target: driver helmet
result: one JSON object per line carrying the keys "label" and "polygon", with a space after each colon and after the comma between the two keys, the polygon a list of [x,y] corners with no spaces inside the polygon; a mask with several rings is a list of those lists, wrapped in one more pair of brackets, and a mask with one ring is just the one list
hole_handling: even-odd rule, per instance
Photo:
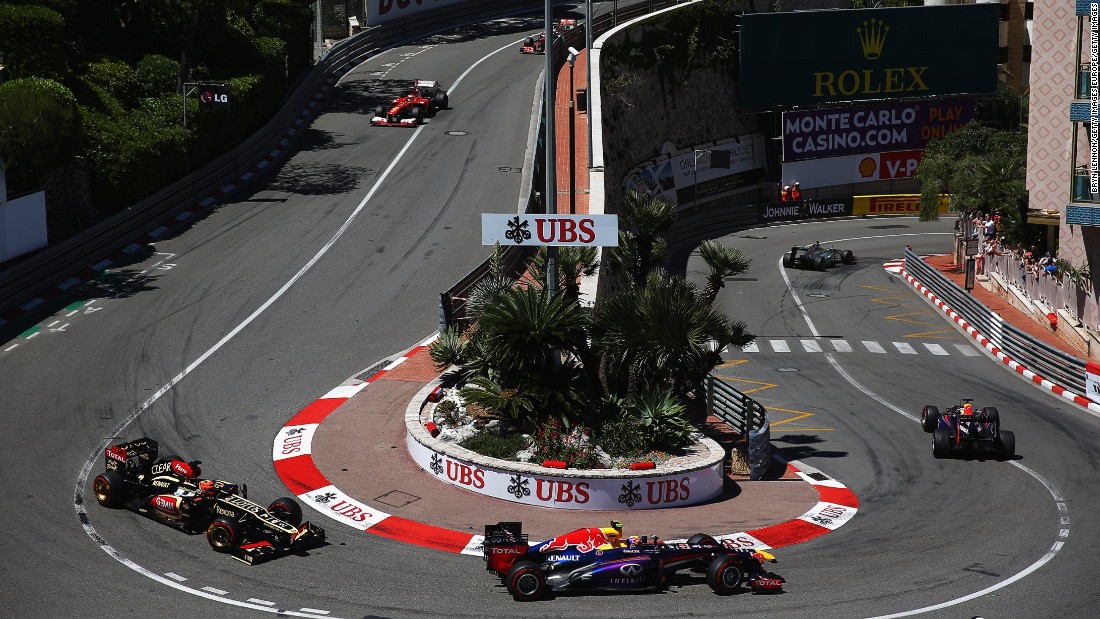
{"label": "driver helmet", "polygon": [[622,523],[617,520],[612,520],[610,523],[610,530],[605,530],[605,536],[610,543],[614,544],[618,542],[622,535]]}
{"label": "driver helmet", "polygon": [[199,490],[201,494],[208,497],[212,497],[216,495],[217,489],[214,481],[210,480],[201,480],[199,483]]}
{"label": "driver helmet", "polygon": [[973,415],[973,408],[970,402],[966,402],[963,407],[963,415],[968,416]]}

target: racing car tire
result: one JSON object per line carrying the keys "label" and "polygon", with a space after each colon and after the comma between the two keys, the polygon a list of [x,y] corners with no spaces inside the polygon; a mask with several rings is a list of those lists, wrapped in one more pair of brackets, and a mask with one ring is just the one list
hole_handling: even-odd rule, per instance
{"label": "racing car tire", "polygon": [[999,452],[1002,459],[1007,460],[1013,459],[1015,455],[1015,444],[1014,433],[1008,430],[999,432],[998,443]]}
{"label": "racing car tire", "polygon": [[302,509],[298,503],[294,499],[287,497],[281,497],[274,500],[268,507],[268,511],[277,517],[296,527],[302,523],[303,516]]}
{"label": "racing car tire", "polygon": [[216,517],[208,526],[206,530],[207,538],[210,545],[216,552],[227,553],[235,549],[240,544],[240,525],[237,523],[225,517]]}
{"label": "racing car tire", "polygon": [[842,263],[847,265],[854,264],[856,260],[854,253],[850,250],[844,250],[842,254]]}
{"label": "racing car tire", "polygon": [[934,458],[939,459],[947,458],[950,456],[952,447],[951,442],[951,435],[949,430],[938,428],[933,432],[933,454]]}
{"label": "racing car tire", "polygon": [[826,271],[827,267],[824,257],[818,256],[813,259],[813,269],[820,271]]}
{"label": "racing car tire", "polygon": [[523,40],[522,45],[524,47],[533,47],[534,43],[534,41],[533,37],[527,37]]}
{"label": "racing car tire", "polygon": [[410,111],[410,118],[414,119],[418,123],[422,120],[423,116],[423,112],[420,106],[413,106]]}
{"label": "racing car tire", "polygon": [[926,405],[922,410],[921,423],[923,430],[927,433],[931,433],[936,429],[938,420],[940,415],[938,407],[931,405]]}
{"label": "racing car tire", "polygon": [[384,105],[378,105],[375,109],[375,117],[384,117],[385,115],[386,109]]}
{"label": "racing car tire", "polygon": [[783,266],[786,268],[792,268],[794,265],[794,252],[789,252],[784,254],[782,261]]}
{"label": "racing car tire", "polygon": [[729,595],[735,592],[744,580],[744,571],[739,560],[732,556],[727,555],[714,557],[708,566],[707,575],[707,583],[717,595]]}
{"label": "racing car tire", "polygon": [[546,593],[546,581],[545,576],[537,564],[530,561],[519,561],[513,565],[508,574],[506,581],[506,587],[516,601],[525,602],[538,600]]}
{"label": "racing car tire", "polygon": [[702,533],[697,533],[688,538],[687,542],[689,545],[702,544],[717,544],[717,541],[710,535]]}
{"label": "racing car tire", "polygon": [[93,483],[93,493],[100,504],[106,507],[112,508],[120,506],[126,498],[125,481],[122,475],[116,471],[105,471],[104,473],[97,476]]}
{"label": "racing car tire", "polygon": [[444,91],[439,91],[436,95],[434,100],[437,109],[447,109],[449,101],[448,94]]}
{"label": "racing car tire", "polygon": [[985,407],[983,410],[988,420],[993,423],[999,427],[1000,420],[999,419],[999,410],[995,407]]}

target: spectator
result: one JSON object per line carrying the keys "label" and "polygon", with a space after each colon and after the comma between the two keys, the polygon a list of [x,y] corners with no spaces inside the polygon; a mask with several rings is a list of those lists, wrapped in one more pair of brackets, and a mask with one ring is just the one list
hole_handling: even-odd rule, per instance
{"label": "spectator", "polygon": [[996,233],[996,225],[994,220],[991,216],[987,217],[983,224],[984,230],[984,234],[986,239],[991,239],[995,237]]}
{"label": "spectator", "polygon": [[796,181],[791,188],[790,194],[791,200],[796,201],[800,200],[801,198],[800,184]]}

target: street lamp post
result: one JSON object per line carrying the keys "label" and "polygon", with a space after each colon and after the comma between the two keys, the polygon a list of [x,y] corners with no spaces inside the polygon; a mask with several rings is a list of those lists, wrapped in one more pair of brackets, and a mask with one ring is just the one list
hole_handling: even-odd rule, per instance
{"label": "street lamp post", "polygon": [[569,53],[567,58],[570,70],[569,75],[570,79],[569,84],[570,91],[569,110],[569,210],[570,214],[576,214],[575,201],[575,196],[576,192],[575,183],[575,99],[574,76],[574,67],[575,61],[580,52],[570,46]]}
{"label": "street lamp post", "polygon": [[694,149],[693,174],[693,212],[698,213],[697,177],[697,171],[699,156],[704,153],[710,153],[710,149]]}
{"label": "street lamp post", "polygon": [[585,5],[586,50],[588,55],[586,59],[586,114],[587,136],[587,163],[589,169],[593,167],[591,103],[592,99],[592,82],[591,73],[593,40],[591,0],[586,0]]}
{"label": "street lamp post", "polygon": [[[545,192],[544,205],[546,214],[557,215],[557,191],[555,137],[555,78],[553,60],[553,51],[554,35],[552,26],[553,20],[553,0],[545,0],[544,10],[545,56],[544,89],[545,135],[544,145],[545,167]],[[549,246],[545,249],[547,253],[546,272],[546,282],[547,292],[552,296],[557,292],[558,286],[558,246]]]}

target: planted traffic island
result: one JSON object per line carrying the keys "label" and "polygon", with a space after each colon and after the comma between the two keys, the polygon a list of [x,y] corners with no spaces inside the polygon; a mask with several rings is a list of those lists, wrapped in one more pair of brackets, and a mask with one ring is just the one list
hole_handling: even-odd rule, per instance
{"label": "planted traffic island", "polygon": [[702,435],[697,436],[677,454],[659,462],[649,460],[626,463],[620,468],[564,468],[565,461],[520,462],[486,456],[439,437],[442,424],[434,418],[442,391],[439,380],[426,384],[408,404],[405,417],[407,447],[414,462],[426,472],[440,481],[480,494],[522,504],[561,509],[588,510],[656,509],[688,506],[712,500],[721,494],[724,484],[724,450],[718,443]]}

